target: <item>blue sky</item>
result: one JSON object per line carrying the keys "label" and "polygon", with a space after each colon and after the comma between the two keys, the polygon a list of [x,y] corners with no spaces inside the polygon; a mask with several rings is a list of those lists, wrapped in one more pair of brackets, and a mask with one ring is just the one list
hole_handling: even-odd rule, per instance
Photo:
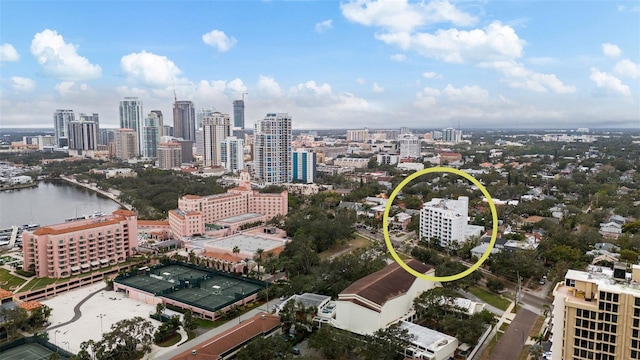
{"label": "blue sky", "polygon": [[83,1],[0,1],[0,127],[52,127],[52,114],[58,107],[86,113],[99,112],[104,127],[117,127],[119,100],[126,96],[138,96],[143,101],[145,113],[158,108],[165,114],[165,123],[170,123],[174,87],[179,100],[193,100],[197,108],[213,107],[222,112],[232,113],[232,101],[245,94],[247,127],[268,112],[287,112],[293,116],[294,128],[396,128],[401,126],[432,128],[453,126],[494,128],[523,127],[640,127],[640,3],[636,1],[367,1]]}

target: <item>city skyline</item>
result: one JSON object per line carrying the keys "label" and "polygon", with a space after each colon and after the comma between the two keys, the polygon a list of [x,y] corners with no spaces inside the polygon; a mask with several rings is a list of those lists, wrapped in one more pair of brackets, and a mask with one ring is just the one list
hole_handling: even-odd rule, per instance
{"label": "city skyline", "polygon": [[[100,114],[101,127],[118,127],[118,104],[124,97],[138,97],[145,107],[171,114],[174,98],[192,101],[197,109],[214,107],[217,111],[233,114],[233,100],[245,99],[245,127],[249,129],[268,112],[287,112],[296,119],[296,129],[389,128],[399,124],[414,128],[481,128],[537,128],[618,127],[637,128],[640,124],[640,33],[639,6],[634,2],[544,2],[544,7],[538,2],[374,2],[361,0],[353,2],[243,2],[241,6],[228,2],[162,2],[151,7],[147,2],[106,3],[31,2],[3,1],[0,54],[1,127],[51,127],[51,114],[57,109]],[[179,11],[186,15],[172,20],[171,25],[145,29],[121,16],[124,5],[132,18],[164,18]],[[95,23],[86,13],[100,13],[105,22]],[[245,26],[267,18],[263,26]]]}

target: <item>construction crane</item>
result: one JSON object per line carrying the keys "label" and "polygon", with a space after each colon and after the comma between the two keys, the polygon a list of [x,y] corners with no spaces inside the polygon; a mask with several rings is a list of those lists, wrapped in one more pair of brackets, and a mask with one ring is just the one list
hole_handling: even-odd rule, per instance
{"label": "construction crane", "polygon": [[177,96],[175,86],[174,79],[172,75],[172,84],[174,95],[174,104],[178,103],[177,102]]}

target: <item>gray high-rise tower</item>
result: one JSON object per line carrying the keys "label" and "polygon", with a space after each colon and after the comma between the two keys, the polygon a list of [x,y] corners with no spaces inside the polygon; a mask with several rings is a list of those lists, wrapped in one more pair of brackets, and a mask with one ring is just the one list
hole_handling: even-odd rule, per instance
{"label": "gray high-rise tower", "polygon": [[195,132],[196,120],[194,104],[190,101],[175,101],[173,111],[174,132],[174,136],[188,140],[195,141],[196,139]]}
{"label": "gray high-rise tower", "polygon": [[55,140],[58,147],[68,146],[68,123],[75,120],[75,116],[73,110],[67,110],[59,109],[55,111],[53,116],[54,120]]}
{"label": "gray high-rise tower", "polygon": [[234,100],[233,103],[234,125],[235,128],[245,129],[244,116],[244,110],[245,106],[244,104],[244,100]]}
{"label": "gray high-rise tower", "polygon": [[120,112],[120,129],[131,129],[136,132],[137,138],[137,147],[138,145],[137,153],[140,154],[141,150],[140,146],[142,142],[141,139],[141,133],[144,116],[143,113],[143,102],[136,97],[125,97],[120,103],[119,114]]}

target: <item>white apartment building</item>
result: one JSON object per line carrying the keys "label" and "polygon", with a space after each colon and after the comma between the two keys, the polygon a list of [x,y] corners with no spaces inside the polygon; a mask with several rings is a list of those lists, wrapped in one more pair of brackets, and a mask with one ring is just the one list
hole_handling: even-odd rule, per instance
{"label": "white apartment building", "polygon": [[239,139],[233,136],[230,136],[221,141],[220,146],[220,152],[221,162],[225,169],[225,172],[238,172],[244,170],[244,156],[243,152],[244,148],[244,139]]}
{"label": "white apartment building", "polygon": [[430,240],[435,237],[440,240],[440,245],[446,248],[465,239],[466,230],[468,218],[469,197],[460,196],[457,200],[434,198],[429,202],[425,203],[420,212],[420,239]]}
{"label": "white apartment building", "polygon": [[402,134],[399,139],[400,151],[400,158],[416,158],[420,157],[421,145],[421,140],[416,136],[409,134]]}
{"label": "white apartment building", "polygon": [[286,113],[268,113],[264,119],[256,121],[254,133],[254,152],[253,156],[254,168],[254,175],[258,180],[267,184],[278,184],[291,182],[293,173],[292,168],[292,118]]}
{"label": "white apartment building", "polygon": [[221,166],[222,164],[220,149],[222,141],[231,135],[231,130],[230,115],[216,112],[211,115],[204,117],[202,121],[203,137],[203,164],[205,167],[216,166]]}
{"label": "white apartment building", "polygon": [[365,142],[368,140],[369,134],[368,129],[360,129],[356,130],[347,130],[347,141],[350,142]]}

